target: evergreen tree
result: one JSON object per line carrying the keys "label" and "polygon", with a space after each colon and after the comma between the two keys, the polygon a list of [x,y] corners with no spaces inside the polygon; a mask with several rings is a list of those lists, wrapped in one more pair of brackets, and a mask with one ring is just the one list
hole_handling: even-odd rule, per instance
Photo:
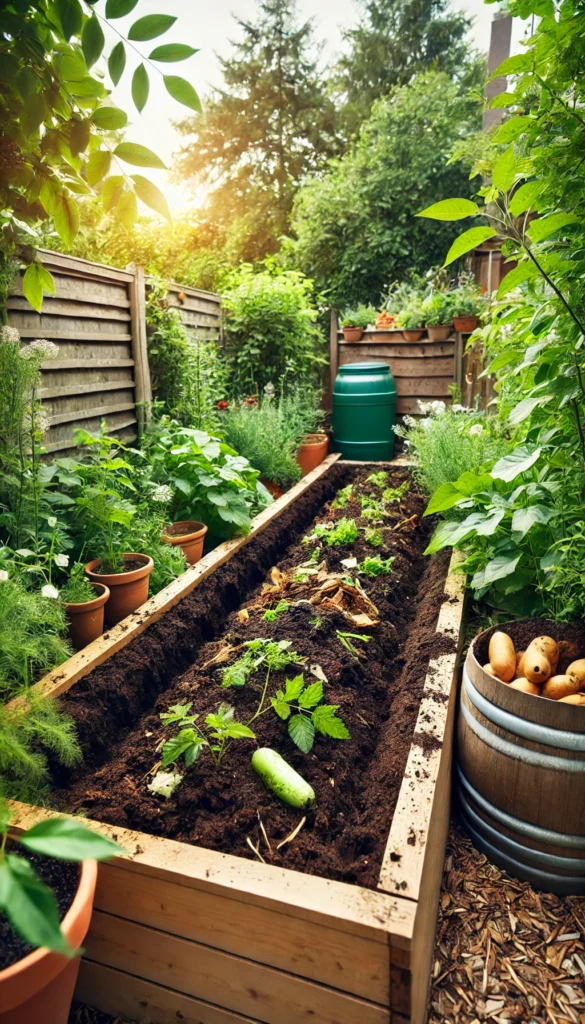
{"label": "evergreen tree", "polygon": [[346,51],[337,64],[335,86],[344,103],[343,118],[347,133],[354,134],[368,117],[375,99],[388,95],[393,87],[406,84],[418,73],[431,70],[447,72],[448,76],[462,80],[470,73],[473,78],[478,58],[465,39],[472,22],[463,13],[448,10],[448,0],[360,0],[364,12],[357,25],[343,33]]}
{"label": "evergreen tree", "polygon": [[297,15],[297,0],[260,0],[258,19],[254,22],[236,19],[244,35],[229,58],[221,60],[225,88],[215,90],[205,106],[204,116],[184,120],[178,128],[189,140],[179,154],[177,177],[209,190],[206,213],[211,221],[226,230],[226,247],[233,257],[254,260],[277,250],[279,237],[287,232],[289,215],[297,188],[306,176],[318,170],[339,148],[334,108],[317,65],[318,52],[315,46],[311,21],[300,24]]}

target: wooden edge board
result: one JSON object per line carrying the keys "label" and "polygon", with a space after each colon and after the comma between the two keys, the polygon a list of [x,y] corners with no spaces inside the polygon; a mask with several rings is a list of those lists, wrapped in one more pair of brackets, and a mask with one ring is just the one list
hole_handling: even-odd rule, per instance
{"label": "wooden edge board", "polygon": [[[412,900],[270,865],[172,840],[114,826],[75,816],[75,820],[84,822],[95,831],[117,841],[128,853],[128,857],[111,862],[107,867],[163,879],[185,887],[199,889],[240,902],[261,906],[279,913],[357,935],[407,951],[410,947],[416,908]],[[48,818],[56,816],[57,812],[14,801],[10,803],[13,814],[12,831],[19,833]]]}
{"label": "wooden edge board", "polygon": [[[275,520],[303,493],[317,480],[327,472],[340,456],[334,454],[327,457],[320,465],[297,484],[256,516],[252,521],[250,533],[224,542],[187,570],[133,613],[75,655],[46,675],[32,688],[37,695],[56,697],[65,692],[76,682],[124,647],[188,594],[217,568],[224,563]],[[22,698],[16,698],[7,705],[9,707]]]}
{"label": "wooden edge board", "polygon": [[53,266],[64,271],[70,271],[78,274],[106,278],[120,282],[128,282],[132,280],[133,272],[94,262],[78,257],[67,256],[56,251],[39,248],[36,253],[41,257],[40,262],[47,266]]}
{"label": "wooden edge board", "polygon": [[[379,879],[378,889],[417,901],[420,896],[424,859],[430,835],[430,822],[442,758],[451,754],[443,745],[454,687],[459,651],[432,658],[429,664],[412,743],[390,831]],[[453,552],[445,585],[446,599],[440,608],[436,632],[452,638],[458,647],[463,613],[465,592],[464,577],[455,571],[462,558],[458,552]]]}

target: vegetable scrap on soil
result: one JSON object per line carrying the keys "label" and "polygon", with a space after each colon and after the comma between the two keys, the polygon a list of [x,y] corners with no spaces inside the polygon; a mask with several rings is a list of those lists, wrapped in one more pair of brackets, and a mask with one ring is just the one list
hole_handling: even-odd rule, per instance
{"label": "vegetable scrap on soil", "polygon": [[478,852],[459,826],[452,824],[444,870],[435,950],[428,1024],[479,1024],[487,1019],[505,1024],[523,1021],[541,1024],[585,1024],[585,897],[562,897],[534,891],[529,883],[517,881],[491,864],[484,855]]}
{"label": "vegetable scrap on soil", "polygon": [[[448,562],[447,552],[430,560],[423,556],[431,526],[421,518],[425,502],[403,469],[390,468],[385,487],[386,505],[381,502],[383,488],[367,479],[369,471],[340,466],[320,488],[310,489],[298,502],[131,645],[74,687],[61,702],[78,724],[86,772],[77,771],[55,795],[61,808],[113,824],[334,879],[375,887],[416,721],[429,658],[455,649],[453,639],[435,633]],[[321,684],[324,704],[333,709],[352,737],[334,739],[335,732],[307,734],[306,721],[295,744],[281,698],[279,714],[267,698],[265,712],[254,720],[266,676],[266,668],[246,674],[244,682],[222,690],[224,674],[259,638],[285,644],[294,663],[283,670],[271,670],[269,696],[285,690],[287,681],[302,674],[305,687]],[[181,716],[200,716],[195,725],[205,733],[207,716],[222,717],[226,700],[234,709],[234,722],[252,726],[257,739],[235,738],[213,756],[198,743],[169,766],[163,745],[177,736]],[[284,806],[250,767],[256,746],[275,749],[316,793],[316,807]],[[164,771],[183,778],[168,799],[147,789],[160,765]],[[359,572],[359,564],[376,553],[392,563],[374,578]],[[383,545],[373,548],[365,536],[372,529],[379,531]],[[159,717],[178,707],[174,731]],[[342,508],[331,501],[344,484]],[[358,566],[349,568],[340,562],[355,558]],[[304,816],[305,824],[284,844]],[[188,767],[184,756],[199,758]]]}

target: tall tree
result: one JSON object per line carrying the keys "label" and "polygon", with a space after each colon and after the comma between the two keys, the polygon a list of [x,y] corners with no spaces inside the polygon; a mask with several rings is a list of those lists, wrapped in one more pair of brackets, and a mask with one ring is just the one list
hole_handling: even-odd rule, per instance
{"label": "tall tree", "polygon": [[451,77],[463,79],[477,61],[477,56],[470,48],[465,38],[471,26],[471,20],[462,13],[449,10],[449,0],[360,0],[363,13],[357,25],[343,33],[346,51],[341,57],[336,68],[335,85],[344,105],[344,122],[349,133],[353,134],[368,116],[375,100],[388,94],[394,86],[408,83],[416,73],[430,70],[443,71]]}
{"label": "tall tree", "polygon": [[278,248],[278,238],[287,231],[294,195],[304,177],[317,170],[339,149],[334,105],[328,97],[318,65],[318,54],[311,22],[299,23],[296,0],[260,0],[257,21],[236,20],[244,37],[234,45],[233,53],[221,62],[225,86],[214,91],[205,105],[204,117],[184,120],[178,127],[188,141],[179,154],[177,173],[182,182],[187,178],[195,189],[202,187],[208,190],[207,213],[215,223],[226,226],[229,247],[243,259],[258,259]]}

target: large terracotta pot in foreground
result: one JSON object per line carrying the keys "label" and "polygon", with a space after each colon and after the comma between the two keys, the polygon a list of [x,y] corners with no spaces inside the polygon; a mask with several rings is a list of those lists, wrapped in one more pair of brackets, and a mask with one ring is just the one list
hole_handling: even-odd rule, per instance
{"label": "large terracotta pot in foreground", "polygon": [[306,435],[301,446],[297,454],[297,461],[301,469],[303,478],[305,476],[319,465],[327,455],[329,446],[329,440],[326,434],[317,433]]}
{"label": "large terracotta pot in foreground", "polygon": [[[80,957],[69,959],[63,955],[39,948],[0,973],[0,1024],[67,1024],[80,962]],[[91,918],[97,874],[97,863],[93,859],[82,863],[79,886],[72,904],[62,922],[62,929],[71,947],[76,950],[82,945],[88,931]]]}
{"label": "large terracotta pot in foreground", "polygon": [[104,630],[104,607],[110,596],[110,589],[102,583],[92,583],[93,588],[96,595],[95,599],[81,603],[69,603],[65,606],[67,615],[69,619],[69,633],[74,649],[79,651],[100,636]]}
{"label": "large terracotta pot in foreground", "polygon": [[149,576],[155,566],[151,557],[140,553],[124,553],[121,557],[124,562],[137,562],[141,564],[127,572],[104,574],[95,571],[101,563],[101,559],[94,559],[86,564],[85,569],[90,580],[95,583],[102,583],[110,589],[110,596],[105,606],[105,625],[110,626],[115,625],[147,601],[148,597]]}
{"label": "large terracotta pot in foreground", "polygon": [[167,527],[162,536],[163,542],[172,546],[180,546],[188,563],[193,565],[202,558],[205,536],[209,527],[198,521],[178,521]]}

